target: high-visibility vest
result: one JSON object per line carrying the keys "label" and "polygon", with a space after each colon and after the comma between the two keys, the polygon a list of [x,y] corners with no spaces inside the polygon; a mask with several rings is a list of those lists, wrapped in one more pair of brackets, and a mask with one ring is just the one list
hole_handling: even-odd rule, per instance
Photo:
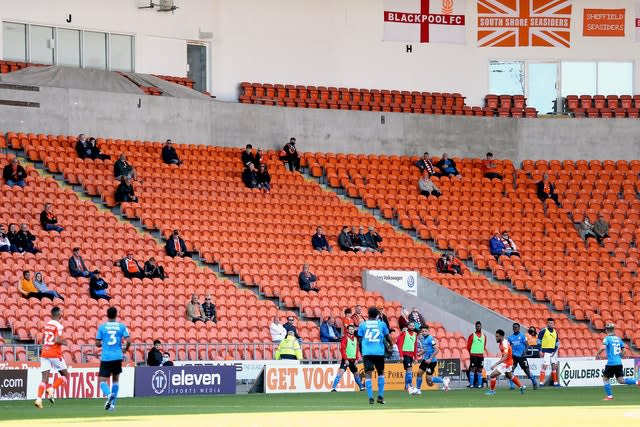
{"label": "high-visibility vest", "polygon": [[485,341],[486,337],[483,333],[479,338],[474,332],[473,336],[470,354],[484,354],[485,346]]}

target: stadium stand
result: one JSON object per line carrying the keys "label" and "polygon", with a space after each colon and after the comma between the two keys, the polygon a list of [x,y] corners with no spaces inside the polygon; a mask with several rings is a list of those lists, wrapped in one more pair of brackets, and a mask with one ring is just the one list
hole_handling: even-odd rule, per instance
{"label": "stadium stand", "polygon": [[640,109],[640,95],[593,95],[567,95],[564,99],[564,111],[568,112],[572,117],[579,118],[638,118]]}

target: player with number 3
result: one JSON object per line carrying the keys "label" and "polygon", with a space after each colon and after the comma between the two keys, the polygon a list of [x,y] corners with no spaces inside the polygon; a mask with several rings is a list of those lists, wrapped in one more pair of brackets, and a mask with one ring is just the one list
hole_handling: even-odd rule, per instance
{"label": "player with number 3", "polygon": [[[126,326],[122,323],[116,321],[117,315],[117,310],[114,306],[107,309],[108,321],[99,326],[96,337],[96,346],[102,348],[101,360],[99,371],[99,377],[101,391],[107,398],[105,405],[105,410],[110,411],[114,411],[119,389],[119,376],[122,371],[123,351],[128,351],[130,344],[129,337],[129,333]],[[111,376],[112,380],[112,386],[110,391],[107,382]]]}

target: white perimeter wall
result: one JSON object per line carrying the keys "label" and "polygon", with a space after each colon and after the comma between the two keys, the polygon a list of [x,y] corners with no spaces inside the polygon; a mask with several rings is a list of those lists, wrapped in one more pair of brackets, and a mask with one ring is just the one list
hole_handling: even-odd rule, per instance
{"label": "white perimeter wall", "polygon": [[[138,0],[115,0],[103,1],[73,0],[47,1],[41,0],[1,1],[0,19],[59,26],[128,33],[136,35],[136,71],[182,76],[186,75],[186,42],[200,40],[200,32],[213,32],[213,40],[202,40],[210,45],[212,92],[223,100],[237,100],[239,82],[246,81],[355,87],[460,92],[467,96],[467,103],[478,106],[488,91],[488,62],[492,59],[525,59],[541,61],[578,60],[604,60],[633,61],[635,65],[634,92],[640,92],[640,44],[634,42],[634,22],[637,0],[573,0],[572,48],[476,48],[476,0],[466,1],[467,45],[413,44],[413,53],[405,53],[405,43],[382,42],[383,0],[174,0],[180,8],[173,14],[137,9]],[[584,8],[627,8],[626,38],[582,38],[582,13]],[[70,25],[64,21],[69,13],[74,17]]]}

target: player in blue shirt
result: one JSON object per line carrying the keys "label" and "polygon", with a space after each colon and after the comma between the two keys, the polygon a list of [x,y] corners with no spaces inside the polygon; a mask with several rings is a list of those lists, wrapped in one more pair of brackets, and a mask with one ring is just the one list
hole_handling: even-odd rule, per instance
{"label": "player in blue shirt", "polygon": [[605,328],[607,335],[604,339],[602,345],[596,354],[596,360],[604,350],[606,354],[607,360],[603,373],[603,378],[604,388],[606,395],[603,400],[608,401],[613,400],[612,388],[609,380],[614,376],[619,384],[635,385],[639,382],[634,378],[624,378],[624,372],[622,362],[624,355],[624,343],[622,339],[614,334],[614,324],[608,323]]}
{"label": "player in blue shirt", "polygon": [[385,380],[384,375],[385,355],[390,353],[392,345],[387,325],[382,321],[378,319],[379,311],[375,306],[368,309],[368,320],[361,323],[358,328],[358,333],[365,372],[365,386],[369,399],[369,404],[374,404],[372,384],[372,371],[375,369],[378,375],[378,393],[377,402],[381,404],[385,404],[384,397],[384,388]]}
{"label": "player in blue shirt", "polygon": [[[115,404],[117,399],[119,388],[119,376],[122,371],[123,351],[128,351],[130,344],[129,337],[129,333],[125,325],[116,321],[117,315],[117,310],[114,306],[107,309],[107,315],[108,321],[99,326],[96,336],[96,346],[102,349],[101,359],[99,373],[100,387],[102,392],[107,398],[105,405],[105,410],[111,411],[115,409]],[[110,376],[112,379],[112,387],[110,392],[107,382]]]}
{"label": "player in blue shirt", "polygon": [[[513,372],[519,365],[527,377],[531,380],[534,390],[537,389],[537,383],[535,377],[531,374],[527,358],[526,357],[528,344],[526,336],[520,330],[520,324],[516,322],[512,325],[513,333],[507,339],[512,348],[513,368]],[[514,384],[510,381],[510,388],[514,389]]]}
{"label": "player in blue shirt", "polygon": [[429,325],[423,325],[420,332],[421,332],[418,343],[418,356],[422,359],[418,370],[416,382],[416,387],[413,395],[421,395],[421,387],[423,379],[423,375],[426,374],[426,379],[428,386],[431,386],[435,383],[443,383],[443,391],[448,391],[449,387],[449,377],[440,378],[442,377],[433,376],[433,374],[437,365],[437,360],[436,356],[439,351],[437,341],[434,337],[430,335]]}

